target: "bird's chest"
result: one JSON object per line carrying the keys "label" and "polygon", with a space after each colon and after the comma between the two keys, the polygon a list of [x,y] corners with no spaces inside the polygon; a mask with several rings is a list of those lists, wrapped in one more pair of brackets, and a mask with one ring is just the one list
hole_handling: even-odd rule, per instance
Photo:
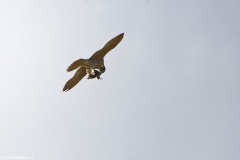
{"label": "bird's chest", "polygon": [[91,66],[95,67],[96,66],[100,66],[104,64],[104,63],[103,59],[95,58],[91,58],[87,60],[89,61],[87,63]]}

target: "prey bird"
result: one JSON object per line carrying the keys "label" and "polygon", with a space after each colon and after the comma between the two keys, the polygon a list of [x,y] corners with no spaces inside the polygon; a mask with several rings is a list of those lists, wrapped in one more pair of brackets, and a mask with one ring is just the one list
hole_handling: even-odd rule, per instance
{"label": "prey bird", "polygon": [[87,79],[92,79],[97,78],[98,80],[103,78],[100,77],[101,74],[98,70],[94,69],[94,74],[89,74]]}
{"label": "prey bird", "polygon": [[[96,77],[99,79],[100,79],[100,75],[105,72],[106,69],[104,65],[104,57],[107,53],[118,45],[118,44],[122,39],[124,35],[124,33],[121,33],[106,43],[103,48],[97,51],[88,59],[79,59],[73,62],[67,69],[68,72],[72,71],[78,68],[78,69],[72,78],[67,81],[63,89],[64,92],[68,91],[74,87],[87,73],[89,75],[88,79],[92,79]],[[98,69],[99,71],[94,70],[94,69]]]}

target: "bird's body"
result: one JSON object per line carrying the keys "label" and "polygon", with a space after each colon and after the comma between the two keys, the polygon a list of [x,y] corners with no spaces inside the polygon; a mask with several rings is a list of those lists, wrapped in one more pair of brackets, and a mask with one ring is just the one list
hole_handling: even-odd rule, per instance
{"label": "bird's body", "polygon": [[[68,72],[72,71],[78,68],[79,68],[76,72],[74,76],[69,80],[68,80],[63,89],[63,91],[67,91],[74,87],[87,73],[89,75],[88,79],[92,79],[92,77],[97,77],[99,80],[101,74],[105,72],[104,60],[104,56],[111,50],[117,46],[118,44],[122,39],[124,35],[124,33],[122,33],[120,34],[109,41],[105,44],[103,48],[97,51],[88,59],[79,59],[73,62],[67,69]],[[97,73],[94,69],[98,69]],[[96,73],[100,75],[94,75],[96,74]]]}
{"label": "bird's body", "polygon": [[101,72],[101,68],[104,67],[104,62],[103,58],[90,58],[88,59],[80,59],[75,61],[68,67],[67,71],[69,72],[76,69],[80,67],[85,67],[86,69],[87,74],[90,74],[95,72],[92,70],[97,69],[99,69]]}

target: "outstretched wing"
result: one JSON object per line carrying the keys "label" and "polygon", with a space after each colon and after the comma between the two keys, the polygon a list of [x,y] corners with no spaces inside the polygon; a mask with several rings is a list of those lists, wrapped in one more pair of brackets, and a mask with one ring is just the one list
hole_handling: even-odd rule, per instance
{"label": "outstretched wing", "polygon": [[102,58],[100,59],[104,58],[104,57],[107,53],[118,45],[118,44],[122,39],[124,35],[124,33],[122,33],[112,39],[106,43],[104,47],[96,52],[90,57],[93,58]]}
{"label": "outstretched wing", "polygon": [[80,67],[76,72],[74,76],[70,79],[68,80],[63,89],[63,93],[64,91],[66,92],[73,88],[86,74],[86,68],[84,67]]}

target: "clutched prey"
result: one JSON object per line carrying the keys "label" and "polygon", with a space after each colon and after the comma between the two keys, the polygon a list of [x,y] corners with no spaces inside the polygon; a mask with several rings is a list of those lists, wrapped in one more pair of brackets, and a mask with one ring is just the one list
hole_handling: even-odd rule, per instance
{"label": "clutched prey", "polygon": [[88,78],[86,79],[92,79],[97,78],[98,80],[103,78],[100,77],[101,73],[102,72],[97,71],[99,70],[94,69],[94,73],[88,74]]}

